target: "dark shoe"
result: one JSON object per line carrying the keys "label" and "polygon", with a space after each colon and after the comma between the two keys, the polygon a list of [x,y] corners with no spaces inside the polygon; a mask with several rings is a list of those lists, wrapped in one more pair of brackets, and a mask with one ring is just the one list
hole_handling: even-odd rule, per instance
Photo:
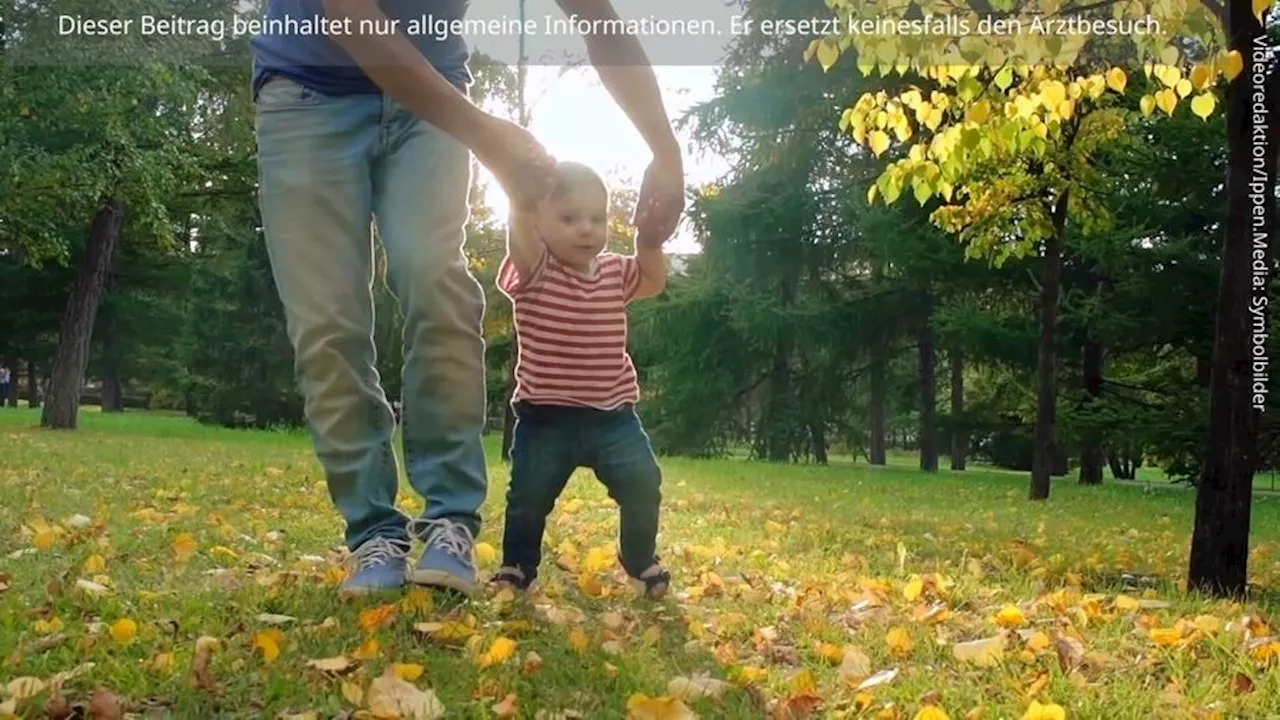
{"label": "dark shoe", "polygon": [[662,599],[666,594],[670,586],[671,580],[670,573],[662,567],[656,557],[654,563],[637,576],[632,576],[629,581],[634,590],[649,599],[656,600]]}

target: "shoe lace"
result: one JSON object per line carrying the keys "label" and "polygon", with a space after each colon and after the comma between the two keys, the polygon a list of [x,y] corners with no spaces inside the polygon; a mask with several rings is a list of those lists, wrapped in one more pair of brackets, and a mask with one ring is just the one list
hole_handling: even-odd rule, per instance
{"label": "shoe lace", "polygon": [[464,525],[447,519],[434,519],[416,518],[409,523],[409,532],[412,536],[420,538],[429,545],[440,548],[445,552],[461,560],[467,560],[472,549],[474,540],[470,529]]}
{"label": "shoe lace", "polygon": [[357,570],[362,570],[379,565],[387,564],[395,560],[407,557],[410,547],[407,542],[381,537],[376,537],[364,543],[352,553],[350,560]]}

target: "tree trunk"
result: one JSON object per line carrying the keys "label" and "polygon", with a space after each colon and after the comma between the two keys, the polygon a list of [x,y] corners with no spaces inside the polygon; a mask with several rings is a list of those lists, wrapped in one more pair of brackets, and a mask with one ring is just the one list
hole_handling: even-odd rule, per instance
{"label": "tree trunk", "polygon": [[869,462],[873,465],[886,465],[886,408],[887,398],[885,357],[887,350],[883,330],[878,330],[872,349],[872,359],[870,368],[869,449]]}
{"label": "tree trunk", "polygon": [[100,310],[102,316],[99,321],[100,333],[102,340],[102,386],[100,402],[103,412],[124,412],[121,373],[121,348],[117,312],[106,304]]}
{"label": "tree trunk", "polygon": [[29,409],[38,409],[41,405],[40,389],[38,380],[39,376],[38,370],[34,362],[28,360],[27,365],[27,400]]}
{"label": "tree trunk", "polygon": [[816,463],[822,465],[827,465],[829,461],[828,457],[826,440],[824,432],[820,424],[816,422],[810,422],[809,428],[813,455]]}
{"label": "tree trunk", "polygon": [[926,291],[923,300],[925,312],[918,339],[919,360],[918,381],[920,385],[920,423],[918,437],[920,468],[926,472],[936,472],[938,468],[938,452],[936,413],[937,400],[936,393],[936,359],[932,323],[932,296]]}
{"label": "tree trunk", "polygon": [[1055,469],[1056,442],[1055,429],[1056,381],[1056,337],[1058,308],[1061,285],[1062,257],[1065,238],[1068,192],[1064,191],[1053,208],[1053,229],[1044,246],[1044,264],[1040,302],[1041,320],[1038,355],[1038,381],[1037,416],[1029,497],[1033,500],[1047,499],[1050,493],[1051,477]]}
{"label": "tree trunk", "polygon": [[[1226,25],[1230,48],[1241,53],[1246,67],[1229,86],[1226,99],[1227,151],[1227,218],[1215,322],[1215,339],[1211,372],[1209,440],[1198,488],[1187,588],[1219,596],[1243,596],[1246,592],[1252,484],[1257,458],[1258,411],[1266,399],[1266,380],[1251,376],[1251,371],[1266,374],[1265,361],[1255,368],[1251,362],[1250,347],[1259,342],[1265,360],[1266,309],[1275,207],[1276,147],[1268,124],[1276,121],[1276,76],[1268,72],[1266,34],[1245,0],[1227,2]],[[1256,87],[1255,77],[1264,84]]]}
{"label": "tree trunk", "polygon": [[[1094,429],[1085,433],[1080,466],[1079,483],[1089,485],[1101,485],[1103,480],[1103,456],[1101,434]],[[1102,393],[1103,365],[1103,353],[1101,343],[1096,340],[1090,339],[1085,342],[1083,350],[1083,384],[1091,404],[1099,399]]]}
{"label": "tree trunk", "polygon": [[46,428],[71,429],[76,428],[79,403],[93,327],[107,272],[120,234],[124,213],[119,201],[110,198],[97,213],[92,223],[84,257],[67,303],[61,325],[59,343],[54,362],[48,399],[43,410],[41,424]]}
{"label": "tree trunk", "polygon": [[951,432],[951,470],[956,471],[964,471],[966,467],[966,459],[968,443],[968,432],[963,419],[964,409],[963,350],[957,346],[952,349],[950,360],[952,433]]}

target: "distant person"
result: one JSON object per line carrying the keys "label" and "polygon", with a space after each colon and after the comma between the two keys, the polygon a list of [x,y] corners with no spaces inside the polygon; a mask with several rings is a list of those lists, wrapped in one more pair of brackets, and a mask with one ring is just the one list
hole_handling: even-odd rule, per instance
{"label": "distant person", "polygon": [[[333,501],[344,518],[355,570],[340,589],[344,597],[400,588],[404,581],[473,593],[479,588],[472,550],[488,485],[482,440],[486,410],[482,288],[469,273],[463,249],[469,206],[471,152],[495,174],[515,208],[531,208],[549,194],[555,163],[525,129],[485,113],[468,100],[468,49],[460,36],[350,35],[320,36],[265,33],[253,39],[260,200],[266,242],[305,399],[305,413]],[[589,53],[604,84],[655,153],[642,187],[636,226],[645,237],[671,236],[683,208],[683,162],[648,61],[634,36],[598,34],[586,37]],[[411,520],[395,508],[399,472],[391,445],[395,421],[374,365],[371,222],[376,220],[388,260],[388,277],[404,314],[403,441],[409,482],[427,500],[423,515]],[[417,18],[426,7],[438,20],[462,19],[467,0],[268,0],[267,21],[318,16],[385,26],[388,18]],[[608,0],[557,0],[564,11],[587,21],[617,19]],[[412,538],[422,539],[427,547],[411,571],[407,558]]]}
{"label": "distant person", "polygon": [[5,407],[8,405],[10,398],[12,375],[10,369],[4,364],[0,362],[0,407]]}
{"label": "distant person", "polygon": [[605,182],[590,167],[561,162],[552,198],[536,213],[516,211],[509,230],[508,253],[499,270],[498,285],[512,300],[518,341],[517,385],[513,401],[517,416],[511,453],[511,474],[503,542],[503,566],[492,579],[493,584],[526,591],[537,578],[546,519],[576,468],[590,467],[620,507],[620,563],[638,591],[655,600],[665,595],[671,579],[655,554],[659,520],[661,472],[634,405],[640,400],[636,369],[627,351],[627,304],[663,292],[667,273],[662,248],[666,236],[637,235],[635,255],[606,253],[609,195]]}

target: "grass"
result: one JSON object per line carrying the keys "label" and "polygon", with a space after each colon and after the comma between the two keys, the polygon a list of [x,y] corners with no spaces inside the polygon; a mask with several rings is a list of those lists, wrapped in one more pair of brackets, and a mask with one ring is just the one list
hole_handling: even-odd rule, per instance
{"label": "grass", "polygon": [[[665,518],[660,546],[677,579],[676,595],[658,605],[633,598],[612,568],[597,569],[616,533],[616,511],[586,471],[574,480],[550,523],[543,591],[527,601],[493,597],[465,603],[421,592],[357,605],[337,601],[341,529],[305,434],[241,432],[202,427],[182,418],[136,413],[115,416],[85,412],[77,432],[40,431],[36,413],[5,409],[0,417],[0,705],[20,717],[44,717],[54,688],[72,705],[118,699],[132,712],[173,718],[366,716],[390,682],[378,679],[389,666],[435,694],[453,719],[504,717],[500,702],[514,695],[515,717],[625,718],[632,696],[647,695],[666,710],[636,717],[682,718],[667,697],[672,679],[706,674],[729,683],[722,696],[686,700],[702,718],[807,717],[842,717],[917,718],[932,704],[951,717],[1022,718],[1032,701],[1061,707],[1068,718],[1280,717],[1280,674],[1267,669],[1280,653],[1264,623],[1277,607],[1267,595],[1239,606],[1186,595],[1181,589],[1195,496],[1112,484],[1091,488],[1060,480],[1047,504],[1027,502],[1025,476],[981,470],[927,476],[905,465],[776,466],[735,461],[665,460]],[[1273,558],[1280,531],[1280,500],[1259,496],[1254,506],[1251,578],[1264,589],[1280,587],[1280,567]],[[491,489],[481,541],[498,546],[506,472],[491,444]],[[219,640],[206,672],[192,672],[202,636]],[[307,661],[341,656],[352,663],[345,674],[321,672]],[[952,645],[973,639],[978,661],[957,659]],[[858,691],[867,675],[896,669],[888,682]],[[400,500],[409,513],[421,502],[407,487]],[[554,568],[556,556],[581,573]],[[107,588],[95,595],[80,580]]]}

